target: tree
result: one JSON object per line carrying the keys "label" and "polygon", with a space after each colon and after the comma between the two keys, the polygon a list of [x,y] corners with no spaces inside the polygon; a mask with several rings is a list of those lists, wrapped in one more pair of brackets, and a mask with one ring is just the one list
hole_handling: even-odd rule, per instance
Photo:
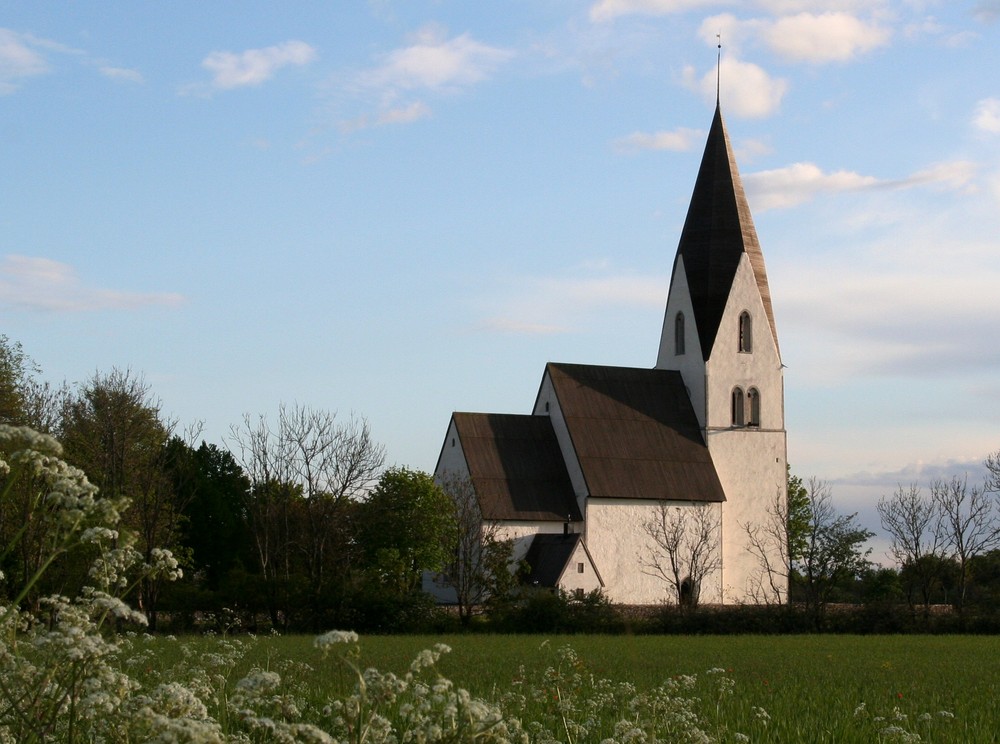
{"label": "tree", "polygon": [[758,604],[784,604],[788,599],[788,589],[791,573],[791,565],[789,531],[789,501],[783,498],[782,492],[778,491],[765,513],[763,521],[755,523],[747,522],[741,525],[747,537],[748,548],[757,560],[758,566],[750,578],[749,594]]}
{"label": "tree", "polygon": [[[265,416],[245,416],[243,425],[230,430],[240,464],[251,481],[248,515],[259,567],[269,595],[272,620],[278,623],[278,581],[288,584],[293,578],[293,566],[301,568],[301,575],[308,588],[308,600],[315,620],[332,584],[344,582],[351,559],[351,537],[348,519],[349,506],[363,495],[380,475],[385,459],[384,447],[373,440],[367,420],[354,418],[342,423],[334,413],[297,405],[291,407],[280,405],[277,426],[273,428]],[[292,607],[285,601],[282,611],[287,616]]]}
{"label": "tree", "polygon": [[807,490],[809,515],[808,529],[803,553],[793,562],[796,578],[802,585],[807,610],[817,624],[821,623],[828,603],[835,590],[862,575],[868,568],[871,549],[863,546],[875,534],[857,524],[857,514],[841,515],[833,508],[831,491],[826,484],[815,479],[810,479]]}
{"label": "tree", "polygon": [[217,590],[229,571],[241,560],[252,559],[246,514],[250,482],[230,452],[215,445],[203,442],[196,451],[175,436],[169,444],[168,467],[183,510],[182,543],[191,553],[192,568],[210,590]]}
{"label": "tree", "polygon": [[357,511],[357,537],[365,565],[385,588],[390,588],[400,595],[409,594],[419,589],[423,570],[440,572],[446,564],[456,527],[450,499],[427,473],[401,468],[393,468],[384,472],[376,485],[362,501]]}
{"label": "tree", "polygon": [[750,578],[749,594],[760,604],[779,604],[788,601],[794,564],[801,559],[807,548],[810,520],[809,495],[800,477],[791,475],[789,466],[787,470],[787,484],[785,493],[778,489],[761,522],[748,522],[741,525],[747,536],[749,551],[757,558],[758,568]]}
{"label": "tree", "polygon": [[[114,369],[108,374],[97,373],[65,401],[60,427],[60,435],[67,459],[82,469],[106,497],[127,498],[130,505],[122,520],[138,535],[137,548],[151,566],[154,548],[177,548],[180,535],[179,525],[182,505],[178,503],[167,469],[168,445],[176,424],[162,416],[160,402],[153,397],[145,381],[128,370]],[[138,604],[147,615],[151,628],[155,629],[160,581],[151,579],[140,583]]]}
{"label": "tree", "polygon": [[891,554],[901,570],[900,575],[911,609],[915,593],[921,598],[925,617],[929,615],[933,590],[940,580],[944,545],[942,515],[934,498],[924,498],[915,484],[905,490],[901,485],[891,497],[882,497],[877,505],[882,527],[891,538]]}
{"label": "tree", "polygon": [[997,494],[988,478],[983,487],[968,487],[967,479],[955,476],[950,481],[938,480],[931,484],[931,496],[940,514],[943,544],[945,549],[954,559],[958,568],[957,583],[954,601],[960,612],[963,608],[971,576],[971,563],[979,556],[1000,546],[1000,515],[996,499]]}
{"label": "tree", "polygon": [[11,342],[6,335],[0,334],[0,423],[15,425],[26,425],[24,394],[27,383],[38,370],[37,366],[25,352],[20,342]]}
{"label": "tree", "polygon": [[672,505],[666,501],[659,501],[654,515],[642,527],[653,543],[648,554],[640,557],[643,572],[665,582],[678,605],[694,607],[698,604],[704,580],[713,573],[721,569],[721,519],[718,507],[713,504]]}
{"label": "tree", "polygon": [[505,538],[500,522],[484,521],[474,486],[468,478],[452,476],[441,481],[441,487],[451,500],[455,528],[450,549],[450,560],[446,563],[443,576],[448,585],[454,589],[461,623],[467,626],[476,610],[489,602],[499,602],[508,597],[516,587],[517,577],[512,565],[513,541]]}
{"label": "tree", "polygon": [[801,477],[791,475],[790,466],[786,466],[787,478],[788,479],[786,520],[787,528],[787,551],[790,563],[800,560],[807,549],[810,530],[811,513],[809,491],[804,485]]}

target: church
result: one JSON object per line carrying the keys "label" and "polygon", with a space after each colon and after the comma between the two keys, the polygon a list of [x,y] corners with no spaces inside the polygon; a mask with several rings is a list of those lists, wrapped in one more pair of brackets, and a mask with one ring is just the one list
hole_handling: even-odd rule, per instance
{"label": "church", "polygon": [[[655,367],[643,368],[547,363],[530,414],[453,412],[435,471],[438,481],[460,478],[471,484],[484,523],[495,525],[514,545],[514,560],[525,562],[527,583],[574,593],[601,590],[612,602],[635,605],[691,601],[712,604],[749,603],[784,599],[788,580],[780,571],[763,576],[765,564],[781,566],[783,553],[776,541],[753,540],[786,501],[786,434],[784,426],[783,371],[764,260],[722,115],[717,105],[674,260]],[[440,577],[435,594],[447,602],[447,580]]]}

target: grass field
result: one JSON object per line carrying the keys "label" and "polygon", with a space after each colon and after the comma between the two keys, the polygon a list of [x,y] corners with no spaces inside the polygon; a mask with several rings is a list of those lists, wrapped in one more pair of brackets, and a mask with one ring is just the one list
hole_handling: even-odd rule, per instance
{"label": "grass field", "polygon": [[[479,697],[496,702],[515,687],[541,690],[523,713],[545,717],[549,687],[563,700],[585,697],[598,679],[633,683],[639,691],[652,689],[679,675],[697,675],[697,711],[708,732],[719,741],[742,741],[737,732],[748,735],[751,741],[810,742],[915,741],[946,742],[1000,742],[1000,638],[989,636],[581,636],[562,637],[465,635],[461,636],[374,636],[361,638],[361,665],[404,674],[418,651],[443,642],[453,649],[437,663],[437,672]],[[283,668],[299,682],[304,694],[317,705],[349,692],[355,680],[336,655],[323,659],[313,646],[313,637],[264,637],[253,642],[233,673],[237,677],[250,667]],[[562,675],[545,677],[546,668],[559,666],[558,648],[569,644],[582,660]],[[156,664],[167,667],[174,662],[174,642],[155,640]],[[210,652],[214,640],[193,638],[179,641],[199,649],[195,656]],[[719,694],[715,679],[722,677],[733,680],[732,694]],[[724,670],[714,676],[705,674],[709,669]]]}

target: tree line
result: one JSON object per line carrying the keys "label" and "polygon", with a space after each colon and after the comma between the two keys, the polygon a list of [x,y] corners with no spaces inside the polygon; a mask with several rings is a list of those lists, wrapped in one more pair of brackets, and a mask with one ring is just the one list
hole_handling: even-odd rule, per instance
{"label": "tree line", "polygon": [[[150,564],[157,548],[169,548],[180,560],[185,576],[181,581],[144,580],[136,587],[134,600],[155,630],[163,617],[174,627],[215,622],[222,630],[235,625],[308,630],[344,627],[383,631],[426,626],[436,620],[434,602],[420,585],[424,569],[454,576],[463,621],[488,598],[504,596],[513,577],[505,570],[513,546],[494,531],[479,529],[472,489],[459,481],[442,488],[427,473],[386,465],[386,453],[364,419],[297,405],[280,407],[275,418],[248,415],[226,435],[227,448],[200,440],[198,427],[182,428],[167,415],[145,380],[127,369],[98,372],[77,386],[53,386],[39,380],[40,371],[20,345],[0,335],[0,423],[28,427],[58,439],[65,460],[83,471],[104,497],[129,500],[123,523],[135,547]],[[25,576],[33,575],[44,555],[45,533],[33,533],[29,489],[18,495],[14,487],[0,502],[0,543],[17,546],[0,557],[0,592],[6,595]],[[78,574],[82,556],[69,556],[48,572],[29,600],[57,591],[69,594],[87,578]]]}
{"label": "tree line", "polygon": [[[133,597],[154,630],[166,619],[171,629],[201,627],[296,630],[343,627],[386,632],[470,624],[483,608],[496,629],[527,628],[549,615],[608,619],[612,610],[602,597],[514,595],[519,575],[509,571],[513,546],[497,525],[483,524],[470,483],[458,479],[438,484],[426,473],[386,465],[386,452],[364,419],[297,405],[280,407],[275,417],[249,414],[229,429],[225,447],[200,440],[198,427],[182,427],[167,415],[143,377],[125,369],[98,372],[80,384],[55,386],[40,379],[40,370],[19,344],[0,334],[0,423],[28,426],[62,442],[64,459],[83,470],[105,497],[128,499],[123,532],[150,565],[158,548],[169,548],[181,560],[182,581],[142,580]],[[988,478],[980,485],[958,478],[932,483],[926,493],[913,484],[881,499],[877,508],[897,566],[883,569],[871,563],[870,532],[853,515],[837,512],[826,484],[789,475],[787,497],[779,492],[763,520],[742,526],[760,567],[755,579],[755,600],[763,606],[793,606],[812,630],[828,625],[830,606],[874,603],[905,608],[911,617],[930,618],[933,609],[948,606],[959,614],[991,612],[1000,607],[1000,452],[986,459]],[[718,568],[718,530],[707,510],[665,507],[646,529],[656,548],[641,565],[664,582],[664,604],[689,612],[697,606],[699,580]],[[33,518],[29,492],[11,489],[0,502],[0,544],[16,546],[0,554],[0,595],[36,570],[45,553],[46,535]],[[84,582],[82,556],[68,556],[52,569],[30,599],[57,591],[69,594]],[[420,583],[426,569],[445,575],[456,593],[457,614],[441,613]]]}

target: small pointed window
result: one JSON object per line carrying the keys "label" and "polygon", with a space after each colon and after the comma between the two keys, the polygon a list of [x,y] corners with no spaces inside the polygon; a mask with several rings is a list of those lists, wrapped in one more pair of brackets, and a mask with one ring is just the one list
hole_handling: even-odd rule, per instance
{"label": "small pointed window", "polygon": [[675,317],[675,355],[685,355],[685,318],[683,312],[678,312]]}
{"label": "small pointed window", "polygon": [[737,387],[732,390],[731,400],[732,422],[732,426],[745,426],[744,392],[741,388]]}
{"label": "small pointed window", "polygon": [[739,317],[739,352],[744,353],[752,353],[753,348],[752,329],[752,322],[750,314],[744,310]]}
{"label": "small pointed window", "polygon": [[747,396],[749,405],[749,413],[748,426],[760,427],[760,396],[759,391],[755,388],[751,388],[748,392]]}

